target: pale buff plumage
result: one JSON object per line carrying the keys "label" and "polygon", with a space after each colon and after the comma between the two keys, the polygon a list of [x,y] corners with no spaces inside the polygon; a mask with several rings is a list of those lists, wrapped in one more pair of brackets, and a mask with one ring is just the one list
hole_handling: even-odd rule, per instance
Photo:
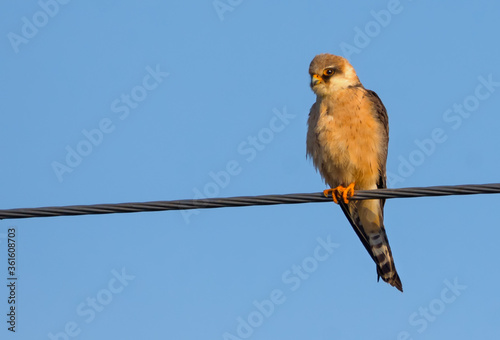
{"label": "pale buff plumage", "polygon": [[[327,184],[333,188],[340,186],[346,187],[355,182],[355,190],[373,189],[386,187],[386,164],[388,140],[388,124],[386,110],[379,98],[373,91],[366,90],[360,82],[353,67],[345,58],[328,54],[322,54],[315,57],[311,63],[309,70],[311,77],[311,86],[317,97],[316,102],[312,107],[308,118],[307,152]],[[379,277],[402,291],[402,286],[394,265],[383,222],[383,200],[366,200],[364,201],[349,201],[346,214],[361,240],[376,263]]]}

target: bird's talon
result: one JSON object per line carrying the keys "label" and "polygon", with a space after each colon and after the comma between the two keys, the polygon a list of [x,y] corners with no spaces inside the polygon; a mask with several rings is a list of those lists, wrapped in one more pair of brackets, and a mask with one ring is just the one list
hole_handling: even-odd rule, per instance
{"label": "bird's talon", "polygon": [[328,197],[331,193],[334,202],[338,205],[338,200],[342,198],[344,202],[344,203],[348,204],[349,202],[349,198],[353,196],[354,194],[354,187],[355,183],[351,183],[348,187],[339,186],[335,188],[329,189],[324,190],[323,193],[325,197]]}
{"label": "bird's talon", "polygon": [[339,191],[338,188],[333,188],[335,189],[327,189],[323,191],[324,196],[327,197],[331,194],[333,199],[334,203],[338,204],[338,200],[337,196]]}
{"label": "bird's talon", "polygon": [[344,188],[343,192],[342,193],[343,198],[345,203],[348,204],[349,200],[349,198],[353,196],[354,194],[354,188],[355,184],[353,181],[348,187]]}
{"label": "bird's talon", "polygon": [[338,186],[338,187],[330,189],[324,190],[323,192],[326,198],[327,197],[328,197],[330,193],[334,202],[334,203],[338,204],[338,198],[340,198],[342,194],[342,192],[345,188],[341,186]]}

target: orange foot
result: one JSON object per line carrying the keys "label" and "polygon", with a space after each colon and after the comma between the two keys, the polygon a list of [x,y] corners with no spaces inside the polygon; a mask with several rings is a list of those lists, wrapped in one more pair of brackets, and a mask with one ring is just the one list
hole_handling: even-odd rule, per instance
{"label": "orange foot", "polygon": [[342,197],[344,202],[344,203],[348,204],[349,202],[349,198],[353,196],[354,194],[354,189],[355,183],[353,182],[347,187],[339,186],[335,188],[331,189],[324,190],[324,194],[326,198],[330,194],[331,194],[334,202],[338,205],[338,199]]}

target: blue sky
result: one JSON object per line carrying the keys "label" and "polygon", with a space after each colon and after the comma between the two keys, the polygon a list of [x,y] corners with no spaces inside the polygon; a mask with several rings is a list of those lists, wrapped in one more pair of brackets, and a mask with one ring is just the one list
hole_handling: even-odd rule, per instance
{"label": "blue sky", "polygon": [[[315,97],[309,88],[308,67],[315,54],[327,52],[347,56],[365,86],[377,92],[388,109],[390,124],[388,170],[391,187],[486,183],[499,182],[500,48],[498,42],[500,4],[495,2],[417,1],[300,2],[235,0],[175,2],[157,1],[121,2],[42,0],[0,4],[1,93],[0,156],[0,208],[10,208],[144,201],[323,191],[325,186],[305,155],[306,119]],[[494,338],[499,332],[498,254],[500,195],[389,200],[386,205],[385,224],[405,293],[376,280],[375,266],[338,208],[331,203],[109,215],[0,221],[0,253],[2,258],[0,298],[1,339],[444,339]],[[10,227],[16,230],[16,335],[8,330],[7,237]]]}

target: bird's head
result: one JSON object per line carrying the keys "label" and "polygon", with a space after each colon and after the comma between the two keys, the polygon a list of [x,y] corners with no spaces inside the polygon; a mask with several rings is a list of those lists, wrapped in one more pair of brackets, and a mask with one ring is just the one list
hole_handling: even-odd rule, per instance
{"label": "bird's head", "polygon": [[344,58],[342,57],[330,54],[318,54],[312,61],[309,68],[309,73],[311,77],[311,81],[310,85],[315,94],[322,97],[333,93],[336,91],[352,86],[356,86],[361,84],[352,65]]}

